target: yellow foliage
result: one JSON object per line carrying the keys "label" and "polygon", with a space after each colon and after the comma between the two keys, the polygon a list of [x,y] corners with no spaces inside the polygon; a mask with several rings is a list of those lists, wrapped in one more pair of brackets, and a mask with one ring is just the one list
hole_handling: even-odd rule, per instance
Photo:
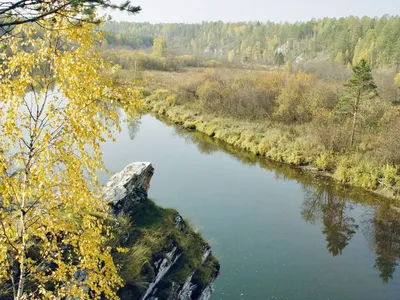
{"label": "yellow foliage", "polygon": [[[111,232],[105,222],[108,216],[108,207],[101,199],[101,189],[96,173],[104,169],[100,147],[100,142],[112,137],[113,129],[120,129],[117,107],[122,107],[130,118],[134,116],[140,95],[138,89],[113,86],[113,82],[101,75],[106,65],[95,49],[95,45],[101,38],[101,34],[95,31],[95,25],[82,23],[71,26],[64,19],[56,17],[51,21],[41,21],[46,30],[40,31],[30,25],[20,26],[14,30],[15,36],[21,35],[25,38],[9,37],[5,42],[4,51],[0,53],[0,222],[0,282],[14,280],[18,299],[47,298],[71,298],[88,299],[90,290],[90,298],[100,298],[102,293],[107,299],[117,299],[116,292],[122,283],[112,259],[107,242]],[[29,282],[34,289],[24,288],[24,282]],[[54,283],[54,289],[48,289],[48,282]],[[17,277],[14,266],[20,267]],[[36,255],[31,255],[31,251],[36,251]]]}
{"label": "yellow foliage", "polygon": [[395,83],[400,92],[400,71],[395,78]]}
{"label": "yellow foliage", "polygon": [[335,165],[335,161],[332,153],[328,152],[324,152],[320,154],[320,155],[316,157],[315,161],[315,165],[318,169],[323,170],[331,170],[333,169]]}

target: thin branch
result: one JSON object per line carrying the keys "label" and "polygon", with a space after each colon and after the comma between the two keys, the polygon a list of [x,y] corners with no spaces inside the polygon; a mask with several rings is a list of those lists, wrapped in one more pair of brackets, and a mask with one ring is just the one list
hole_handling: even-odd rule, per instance
{"label": "thin branch", "polygon": [[3,235],[4,235],[9,245],[18,253],[19,250],[16,248],[9,238],[7,234],[3,223],[3,220],[0,216],[1,220],[0,218],[1,227],[3,231]]}
{"label": "thin branch", "polygon": [[31,23],[42,19],[49,15],[53,14],[61,10],[68,5],[72,3],[71,2],[67,2],[67,3],[47,12],[40,15],[36,17],[28,18],[29,19],[11,21],[11,22],[0,23],[0,28],[10,26],[20,25],[22,24]]}

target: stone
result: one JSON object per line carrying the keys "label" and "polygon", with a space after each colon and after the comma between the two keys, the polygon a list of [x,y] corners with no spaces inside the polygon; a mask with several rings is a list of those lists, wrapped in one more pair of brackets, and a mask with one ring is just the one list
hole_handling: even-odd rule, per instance
{"label": "stone", "polygon": [[111,207],[114,214],[118,216],[122,213],[128,213],[132,210],[135,203],[146,200],[147,198],[147,192],[150,186],[150,182],[154,172],[154,169],[150,162],[134,162],[125,167],[122,171],[113,175],[106,185],[103,190],[103,198]]}
{"label": "stone", "polygon": [[[198,267],[193,269],[191,273],[183,284],[179,284],[169,277],[169,272],[175,267],[177,262],[184,256],[178,242],[174,242],[171,246],[165,248],[160,252],[155,253],[149,262],[153,269],[155,274],[154,279],[150,282],[142,293],[131,289],[127,286],[122,288],[119,295],[121,299],[162,300],[205,300],[209,299],[213,291],[213,284],[219,273],[219,264],[215,262],[215,270],[205,285],[199,285],[195,277],[198,273],[200,268],[208,259],[212,258],[211,248],[204,240],[202,243],[202,252],[201,263]],[[132,217],[135,213],[142,212],[137,208],[148,203],[148,191],[151,179],[154,173],[154,169],[150,162],[135,162],[130,164],[120,172],[113,175],[103,190],[103,199],[110,205],[111,211],[117,218],[124,216]],[[173,226],[183,235],[194,234],[194,231],[186,223],[177,211],[172,221]],[[161,284],[171,286],[169,296],[165,297],[165,290]],[[117,220],[115,224],[119,224]]]}

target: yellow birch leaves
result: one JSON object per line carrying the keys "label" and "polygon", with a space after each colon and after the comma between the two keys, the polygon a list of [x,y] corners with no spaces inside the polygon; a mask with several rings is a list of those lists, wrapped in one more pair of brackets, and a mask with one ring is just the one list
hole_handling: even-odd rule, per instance
{"label": "yellow birch leaves", "polygon": [[78,21],[74,24],[57,16],[50,21],[40,21],[40,26],[25,25],[14,29],[15,36],[5,40],[0,57],[0,248],[0,286],[12,293],[21,289],[25,298],[61,298],[68,296],[83,299],[105,297],[109,299],[116,298],[116,292],[122,283],[111,256],[111,250],[107,245],[110,219],[107,212],[108,208],[102,200],[96,173],[104,168],[99,143],[112,137],[113,130],[120,129],[118,109],[122,108],[130,118],[135,115],[141,93],[137,89],[114,86],[112,80],[103,75],[107,65],[96,50],[96,44],[102,36],[93,25]]}

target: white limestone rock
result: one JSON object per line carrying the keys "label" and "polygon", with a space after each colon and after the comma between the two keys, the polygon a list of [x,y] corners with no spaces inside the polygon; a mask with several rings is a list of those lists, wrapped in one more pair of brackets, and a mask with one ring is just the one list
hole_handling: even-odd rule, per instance
{"label": "white limestone rock", "polygon": [[122,212],[129,213],[129,211],[133,209],[133,204],[147,199],[147,192],[149,188],[151,178],[154,172],[154,169],[150,162],[135,162],[130,164],[120,172],[111,177],[111,178],[103,189],[103,199],[108,203],[109,203],[116,215]]}

